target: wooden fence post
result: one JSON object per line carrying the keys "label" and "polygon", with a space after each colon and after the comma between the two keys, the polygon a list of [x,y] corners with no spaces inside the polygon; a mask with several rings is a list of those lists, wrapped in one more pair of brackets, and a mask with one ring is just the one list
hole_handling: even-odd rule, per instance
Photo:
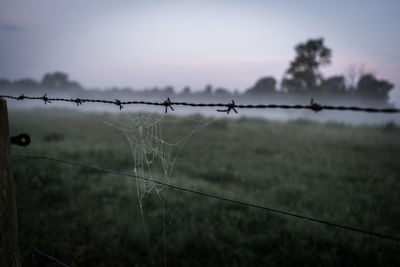
{"label": "wooden fence post", "polygon": [[16,203],[13,176],[11,165],[10,142],[7,107],[7,103],[4,99],[0,98],[0,267],[8,267],[21,266],[19,247],[19,245]]}

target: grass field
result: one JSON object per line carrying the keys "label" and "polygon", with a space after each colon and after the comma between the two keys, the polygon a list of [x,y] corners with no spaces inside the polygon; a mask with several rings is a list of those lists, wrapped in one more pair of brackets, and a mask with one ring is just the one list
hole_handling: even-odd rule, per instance
{"label": "grass field", "polygon": [[[163,236],[163,208],[155,192],[144,200],[143,212],[150,248],[144,231],[134,178],[117,176],[52,162],[12,157],[17,198],[20,238],[47,253],[75,266],[163,266],[165,253],[167,266],[400,266],[400,243],[342,230],[310,222],[173,190],[161,191],[167,199],[165,211],[165,247]],[[304,120],[288,122],[275,122],[258,119],[241,118],[236,120],[217,119],[192,136],[179,155],[171,179],[172,184],[246,201],[279,209],[386,234],[400,236],[400,129],[392,124],[381,126],[350,126],[334,123],[315,123]],[[11,134],[26,132],[32,135],[32,143],[28,148],[12,147],[13,152],[34,155],[50,156],[85,163],[99,167],[133,173],[133,160],[128,142],[122,133],[93,118],[93,114],[68,113],[65,117],[63,110],[46,109],[33,112],[10,112]],[[163,134],[170,138],[187,134],[196,123],[174,117],[166,117],[163,121]],[[51,262],[27,249],[22,249],[24,266],[57,266]],[[155,168],[154,177],[161,175],[160,169]]]}

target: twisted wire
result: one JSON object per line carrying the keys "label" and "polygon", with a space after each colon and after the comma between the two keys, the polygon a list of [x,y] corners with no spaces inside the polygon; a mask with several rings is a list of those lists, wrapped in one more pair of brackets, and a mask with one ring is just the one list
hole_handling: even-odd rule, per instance
{"label": "twisted wire", "polygon": [[22,93],[20,96],[0,95],[0,97],[17,100],[23,100],[27,99],[32,100],[42,100],[45,104],[55,102],[70,102],[74,103],[78,106],[84,103],[97,103],[112,104],[118,106],[120,110],[126,105],[142,105],[165,106],[165,113],[168,113],[168,108],[172,111],[174,111],[173,106],[204,107],[226,108],[224,109],[218,109],[217,112],[226,112],[228,115],[232,109],[236,113],[238,113],[237,109],[280,109],[311,110],[317,112],[324,110],[349,111],[359,112],[380,113],[400,113],[400,109],[394,108],[376,108],[370,107],[348,106],[344,106],[340,105],[336,106],[330,105],[323,105],[316,103],[312,98],[309,105],[270,104],[236,104],[234,100],[229,103],[203,103],[177,102],[171,101],[169,97],[164,101],[160,102],[142,101],[121,101],[117,99],[113,100],[77,98],[49,98],[46,93],[42,96],[26,96]]}

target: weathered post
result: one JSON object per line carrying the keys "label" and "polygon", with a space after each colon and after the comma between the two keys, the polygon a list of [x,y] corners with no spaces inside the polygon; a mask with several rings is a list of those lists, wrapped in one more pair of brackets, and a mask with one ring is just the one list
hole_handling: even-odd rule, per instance
{"label": "weathered post", "polygon": [[7,103],[4,99],[0,98],[0,267],[8,267],[21,266],[19,247],[16,204],[15,195],[13,176],[11,165],[10,142],[7,107]]}

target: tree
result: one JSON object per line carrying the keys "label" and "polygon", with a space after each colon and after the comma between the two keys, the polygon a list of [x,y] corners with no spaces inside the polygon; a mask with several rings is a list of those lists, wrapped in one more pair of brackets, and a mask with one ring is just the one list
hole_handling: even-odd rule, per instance
{"label": "tree", "polygon": [[333,76],[323,80],[320,86],[322,92],[327,94],[334,95],[342,95],[346,92],[346,88],[345,77],[340,75],[341,76]]}
{"label": "tree", "polygon": [[283,89],[290,93],[295,92],[305,92],[315,90],[322,80],[322,76],[319,70],[320,66],[330,64],[332,54],[331,49],[325,47],[323,37],[318,39],[311,39],[304,43],[299,44],[295,47],[296,55],[295,59],[290,64],[290,66],[286,72],[282,84]]}
{"label": "tree", "polygon": [[51,73],[45,74],[41,82],[42,86],[46,88],[58,89],[61,88],[81,88],[81,86],[76,82],[69,81],[68,76],[67,74],[60,72],[54,72],[56,73]]}
{"label": "tree", "polygon": [[377,80],[373,74],[365,74],[359,79],[355,93],[358,96],[363,99],[380,104],[387,104],[390,90],[392,90],[394,86],[393,84],[385,80]]}
{"label": "tree", "polygon": [[68,75],[60,72],[55,72],[55,73],[48,74],[50,73],[44,75],[44,76],[41,83],[42,85],[43,86],[47,88],[59,88],[63,87],[67,84],[68,80]]}
{"label": "tree", "polygon": [[276,87],[276,83],[277,83],[275,78],[271,76],[267,76],[269,77],[265,77],[258,80],[254,86],[246,91],[246,94],[253,95],[262,95],[273,94],[277,92]]}

